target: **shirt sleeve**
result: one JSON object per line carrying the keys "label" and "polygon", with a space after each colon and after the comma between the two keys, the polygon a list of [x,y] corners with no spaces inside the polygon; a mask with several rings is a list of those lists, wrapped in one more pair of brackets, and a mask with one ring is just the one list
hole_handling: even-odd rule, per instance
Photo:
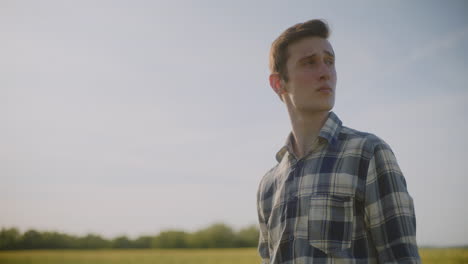
{"label": "shirt sleeve", "polygon": [[269,250],[268,243],[268,232],[266,223],[262,207],[261,205],[262,201],[260,197],[259,192],[257,196],[257,208],[259,223],[259,236],[258,251],[260,256],[262,260],[262,264],[269,264],[270,262]]}
{"label": "shirt sleeve", "polygon": [[369,164],[366,182],[365,209],[365,219],[367,227],[372,237],[378,255],[379,263],[421,263],[416,242],[416,219],[414,209],[413,199],[408,193],[405,179],[398,165],[393,152],[389,146],[385,143],[380,143],[375,147],[374,152]]}

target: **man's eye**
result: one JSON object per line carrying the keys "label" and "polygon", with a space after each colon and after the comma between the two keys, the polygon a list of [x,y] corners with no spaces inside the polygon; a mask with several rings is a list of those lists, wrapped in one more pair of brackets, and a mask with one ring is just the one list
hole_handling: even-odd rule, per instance
{"label": "man's eye", "polygon": [[330,59],[325,61],[328,65],[333,65],[334,64],[334,60],[333,59]]}

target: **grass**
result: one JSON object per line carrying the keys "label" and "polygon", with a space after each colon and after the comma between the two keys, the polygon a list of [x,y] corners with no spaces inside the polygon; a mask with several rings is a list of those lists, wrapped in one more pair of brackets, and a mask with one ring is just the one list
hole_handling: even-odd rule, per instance
{"label": "grass", "polygon": [[468,264],[468,248],[451,248],[443,249],[435,248],[431,249],[427,248],[422,248],[424,249],[420,249],[420,254],[422,259],[422,263],[427,264],[434,264],[438,263],[443,264]]}
{"label": "grass", "polygon": [[103,264],[163,264],[207,264],[214,263],[218,264],[259,263],[260,261],[255,249],[217,249],[189,250],[171,249],[169,250],[46,250],[14,251],[0,252],[0,263],[3,264],[47,264],[92,264],[96,263]]}
{"label": "grass", "polygon": [[[248,249],[205,249],[197,250],[193,249],[183,250],[178,249],[168,250],[39,250],[17,251],[0,251],[0,264],[96,264],[164,264],[208,264],[212,263],[221,264],[259,264],[260,260],[255,249],[250,248]],[[423,264],[464,264],[468,263],[468,249],[420,249]]]}

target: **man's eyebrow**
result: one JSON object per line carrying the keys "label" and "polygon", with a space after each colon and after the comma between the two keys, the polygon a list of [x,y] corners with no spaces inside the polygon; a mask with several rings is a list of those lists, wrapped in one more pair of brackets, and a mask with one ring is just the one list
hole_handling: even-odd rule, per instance
{"label": "man's eyebrow", "polygon": [[[318,54],[314,53],[313,54],[309,54],[304,56],[299,59],[299,61],[300,61],[311,58],[315,57]],[[335,56],[333,52],[326,50],[324,50],[324,53],[334,58]]]}
{"label": "man's eyebrow", "polygon": [[313,58],[314,57],[318,54],[314,53],[313,54],[309,54],[304,56],[298,59],[300,60],[297,61],[301,61]]}
{"label": "man's eyebrow", "polygon": [[324,53],[325,53],[332,57],[335,57],[335,54],[332,52],[325,50]]}

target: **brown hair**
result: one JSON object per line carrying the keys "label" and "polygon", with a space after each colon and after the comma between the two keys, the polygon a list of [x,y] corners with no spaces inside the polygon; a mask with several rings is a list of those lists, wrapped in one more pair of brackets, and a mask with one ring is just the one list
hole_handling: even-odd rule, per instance
{"label": "brown hair", "polygon": [[283,80],[288,81],[288,76],[287,72],[286,63],[289,57],[288,50],[289,45],[307,37],[320,37],[326,39],[328,38],[330,33],[328,25],[324,20],[316,19],[300,23],[299,23],[287,29],[272,43],[270,51],[270,62],[269,67],[271,72],[274,73],[274,72],[278,73]]}

